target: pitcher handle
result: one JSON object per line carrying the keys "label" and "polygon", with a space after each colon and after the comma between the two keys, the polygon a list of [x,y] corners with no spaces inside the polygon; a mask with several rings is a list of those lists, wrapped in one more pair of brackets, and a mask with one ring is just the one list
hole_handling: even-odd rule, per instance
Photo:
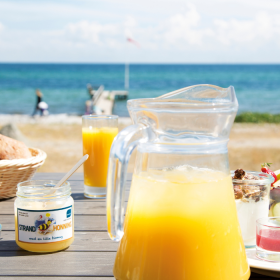
{"label": "pitcher handle", "polygon": [[117,135],[112,144],[110,153],[108,170],[107,181],[107,220],[108,232],[111,239],[115,241],[121,240],[123,233],[123,225],[125,212],[124,205],[125,184],[129,159],[133,151],[139,143],[148,141],[151,137],[152,132],[150,127],[141,124],[139,125],[133,125],[129,126],[123,130]]}

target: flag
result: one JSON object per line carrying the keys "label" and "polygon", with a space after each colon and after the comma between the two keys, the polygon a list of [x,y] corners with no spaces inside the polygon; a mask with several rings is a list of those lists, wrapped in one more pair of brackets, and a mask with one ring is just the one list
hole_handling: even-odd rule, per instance
{"label": "flag", "polygon": [[136,41],[129,37],[127,37],[127,42],[128,42],[132,43],[138,47],[140,47],[140,44]]}

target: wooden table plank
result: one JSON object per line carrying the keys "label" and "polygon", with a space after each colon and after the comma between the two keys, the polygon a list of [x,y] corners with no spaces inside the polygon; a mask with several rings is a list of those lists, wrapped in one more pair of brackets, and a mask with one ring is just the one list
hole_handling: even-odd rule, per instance
{"label": "wooden table plank", "polygon": [[[92,199],[84,197],[84,196],[83,192],[76,191],[72,191],[71,197],[72,195],[72,197],[75,201],[86,202],[92,203],[101,202],[105,203],[106,201],[106,199],[105,198],[99,199]],[[15,197],[13,198],[2,200],[0,200],[0,203],[5,202],[14,203],[15,199]],[[125,193],[125,202],[129,201],[128,200],[129,194],[129,190],[126,190]]]}
{"label": "wooden table plank", "polygon": [[[72,191],[72,195],[71,193],[72,198],[76,201],[87,202],[93,203],[98,202],[106,202],[106,200],[105,198],[99,199],[92,199],[84,197],[84,196],[83,192],[79,191]],[[16,197],[12,197],[14,198],[4,199],[0,200],[0,203],[5,202],[14,203]],[[128,196],[126,196],[126,200],[128,200]]]}
{"label": "wooden table plank", "polygon": [[[36,180],[59,180],[66,174],[64,173],[35,173],[34,177],[31,179]],[[83,173],[74,173],[68,180],[68,181],[72,181],[73,183],[76,181],[78,186],[83,186],[83,179],[84,181]],[[128,173],[130,174],[127,174],[127,181],[131,181],[132,177],[132,174]]]}
{"label": "wooden table plank", "polygon": [[[75,252],[82,251],[115,252],[118,247],[118,243],[111,240],[109,237],[107,232],[75,232],[75,236],[73,244],[64,251],[68,252],[77,251]],[[13,250],[13,251],[20,250],[24,250],[17,246],[15,239],[15,231],[3,231],[1,235],[2,239],[0,242],[0,251],[6,251]]]}
{"label": "wooden table plank", "polygon": [[116,253],[114,252],[67,252],[63,251],[49,254],[38,254],[25,251],[0,251],[0,276],[30,276],[32,275],[49,276],[113,276],[112,271]]}
{"label": "wooden table plank", "polygon": [[[46,180],[44,179],[51,180],[59,180],[66,174],[64,173],[45,173],[37,172],[39,173],[35,173],[34,177],[31,179],[36,180]],[[83,182],[84,177],[82,172],[75,172],[69,179],[69,180],[74,181],[81,181]]]}
{"label": "wooden table plank", "polygon": [[[22,277],[12,276],[6,277],[0,276],[0,280],[29,280],[35,278],[41,280],[73,280],[73,277],[44,277],[36,276]],[[252,273],[252,276],[250,276],[255,278],[250,278],[250,280],[252,279],[263,280],[270,280],[275,279],[277,278],[272,278],[267,276],[259,275]],[[83,279],[103,280],[112,280],[116,278],[112,277],[84,277],[81,279],[85,280]]]}
{"label": "wooden table plank", "polygon": [[[84,203],[83,201],[75,200],[74,205],[74,214],[77,215],[87,214],[98,215],[106,215],[106,206],[105,202],[101,201],[97,201],[93,203]],[[0,215],[6,214],[13,215],[14,215],[14,204],[7,201],[2,201],[0,204]]]}
{"label": "wooden table plank", "polygon": [[[44,277],[36,276],[22,277],[12,276],[6,277],[0,276],[0,280],[29,280],[35,278],[41,280],[73,280],[73,277]],[[252,273],[250,279],[251,280],[255,279],[260,280],[267,280],[278,279],[267,276],[265,276],[254,273]],[[116,278],[112,277],[84,277],[81,279],[103,280],[113,280]]]}
{"label": "wooden table plank", "polygon": [[[61,252],[55,253],[56,257],[54,258],[53,254],[37,254],[24,251],[18,252],[5,252],[0,252],[0,258],[3,257],[3,253],[5,253],[4,256],[10,260],[4,265],[5,262],[0,262],[0,276],[21,276],[19,275],[28,276],[33,276],[38,274],[41,276],[65,276],[70,275],[79,277],[84,276],[113,276],[111,270],[113,266],[115,255],[115,253],[93,252]],[[275,279],[268,276],[260,275],[252,272],[250,279],[264,279]],[[57,267],[57,263],[59,263],[59,269],[50,270],[50,267],[54,268]],[[35,267],[29,265],[35,262],[34,261],[36,262]]]}
{"label": "wooden table plank", "polygon": [[[74,180],[71,176],[69,180],[68,180],[70,183],[72,194],[73,199],[77,201],[88,202],[104,202],[106,201],[105,197],[104,199],[91,199],[84,197],[83,190],[84,186],[83,179],[83,174],[81,173],[74,174]],[[42,180],[48,180],[53,179],[57,180],[62,178],[64,174],[63,173],[36,173],[33,179]],[[129,174],[128,173],[128,178],[126,182],[125,201],[128,201],[129,191],[131,183],[131,178],[133,177]],[[0,200],[1,204],[3,202],[8,202],[13,203],[15,199],[16,198],[9,198],[11,199]],[[0,215],[1,213],[1,208],[0,210]],[[55,178],[53,178],[53,174]]]}
{"label": "wooden table plank", "polygon": [[[26,280],[35,279],[35,278],[40,280],[72,280],[76,278],[69,276],[71,277],[55,277],[53,276],[49,277],[43,276],[43,277],[32,275],[27,277],[17,276],[0,276],[0,280]],[[112,277],[91,277],[83,276],[83,280],[91,279],[94,280],[113,280],[116,278]]]}
{"label": "wooden table plank", "polygon": [[[102,231],[107,232],[107,222],[106,217],[105,215],[101,216],[91,215],[75,215],[74,220],[74,227],[75,231]],[[2,225],[2,231],[7,231],[15,230],[14,217],[13,215],[0,215],[0,222]]]}

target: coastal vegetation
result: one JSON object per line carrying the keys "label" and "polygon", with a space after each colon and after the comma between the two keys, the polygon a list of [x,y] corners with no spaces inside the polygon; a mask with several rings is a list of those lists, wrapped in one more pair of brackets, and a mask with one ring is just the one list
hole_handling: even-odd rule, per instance
{"label": "coastal vegetation", "polygon": [[244,112],[242,113],[237,115],[235,119],[235,122],[238,123],[280,123],[280,114],[259,113],[253,112]]}

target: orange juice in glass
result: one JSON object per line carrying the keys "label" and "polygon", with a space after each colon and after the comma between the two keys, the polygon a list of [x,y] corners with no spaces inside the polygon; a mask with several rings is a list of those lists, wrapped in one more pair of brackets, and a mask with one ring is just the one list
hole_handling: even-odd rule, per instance
{"label": "orange juice in glass", "polygon": [[115,137],[118,133],[118,116],[108,115],[86,115],[82,117],[83,123],[82,131],[83,143],[83,155],[88,154],[89,158],[84,164],[84,195],[89,198],[101,198],[106,196],[106,180],[108,167],[108,163],[111,145]]}

